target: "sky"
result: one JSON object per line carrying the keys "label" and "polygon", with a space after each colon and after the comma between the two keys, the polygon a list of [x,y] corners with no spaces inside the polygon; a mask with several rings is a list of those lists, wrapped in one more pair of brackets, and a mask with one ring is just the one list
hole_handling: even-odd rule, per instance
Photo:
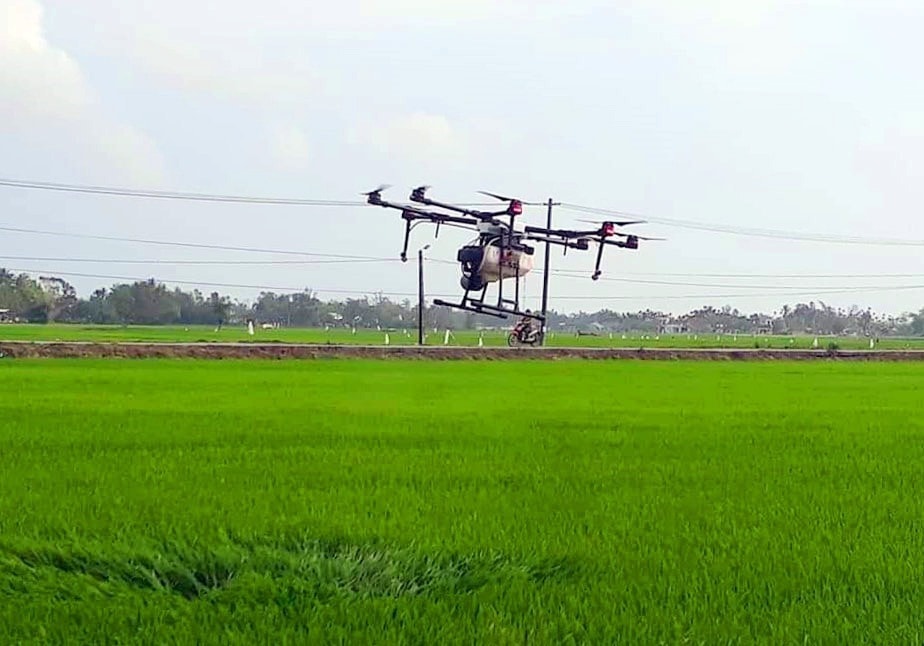
{"label": "sky", "polygon": [[[654,0],[439,0],[273,0],[212,3],[171,0],[0,0],[0,178],[129,188],[327,200],[355,200],[382,182],[395,185],[385,196],[402,201],[415,185],[430,184],[432,198],[480,201],[479,190],[639,214],[650,221],[632,231],[667,239],[643,244],[637,251],[607,251],[602,281],[592,282],[593,253],[552,254],[552,267],[576,274],[552,276],[551,308],[561,311],[653,309],[680,313],[707,304],[769,313],[788,303],[819,301],[838,307],[857,305],[892,314],[924,308],[924,247],[800,241],[705,231],[675,226],[673,220],[790,232],[882,239],[924,239],[924,88],[918,68],[924,57],[924,3],[860,1]],[[0,187],[0,227],[397,259],[404,224],[397,213],[371,207],[318,207],[208,203],[75,194]],[[116,281],[98,275],[208,283],[314,290],[324,299],[377,293],[414,294],[418,280],[414,263],[390,262],[265,265],[126,264],[117,260],[290,260],[298,257],[125,243],[0,231],[0,266],[40,273],[92,274],[66,277],[84,294]],[[418,228],[410,252],[429,243],[428,260],[451,260],[470,234]],[[427,261],[427,294],[459,295],[457,267]],[[527,306],[537,306],[542,280],[531,274],[524,285]],[[556,207],[555,225],[574,227],[583,214]],[[528,207],[525,223],[544,225],[544,207]],[[239,299],[253,299],[260,289],[222,288]],[[916,277],[806,277],[817,275],[921,274]]]}

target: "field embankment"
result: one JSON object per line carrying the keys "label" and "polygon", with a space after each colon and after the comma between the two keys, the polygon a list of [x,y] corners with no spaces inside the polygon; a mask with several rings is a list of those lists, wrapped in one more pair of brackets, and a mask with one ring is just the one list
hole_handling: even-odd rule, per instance
{"label": "field embankment", "polygon": [[339,358],[449,360],[556,360],[560,359],[625,360],[790,361],[821,360],[878,361],[924,361],[924,350],[840,350],[677,348],[609,348],[575,347],[517,348],[492,347],[478,348],[446,346],[383,346],[250,343],[24,342],[0,342],[0,358],[112,358],[269,359],[335,359]]}

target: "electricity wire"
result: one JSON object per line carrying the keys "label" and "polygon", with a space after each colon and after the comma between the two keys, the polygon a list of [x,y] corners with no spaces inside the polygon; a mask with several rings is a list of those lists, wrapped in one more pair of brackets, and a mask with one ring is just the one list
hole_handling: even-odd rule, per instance
{"label": "electricity wire", "polygon": [[[839,294],[889,291],[924,290],[924,284],[918,285],[883,286],[829,289],[789,292],[766,292],[738,294],[694,294],[672,295],[571,295],[559,296],[557,300],[608,301],[633,300],[682,300],[728,298],[760,298],[788,296],[818,296]],[[417,296],[417,292],[396,292],[381,290],[352,290],[317,288],[300,288],[220,282],[145,278],[126,276],[50,270],[7,268],[7,271],[33,274],[141,282],[154,281],[169,284],[296,292],[312,291],[320,293],[400,296],[404,297]],[[446,298],[457,295],[431,293],[426,296]]]}
{"label": "electricity wire", "polygon": [[699,222],[695,221],[645,216],[613,210],[567,203],[562,203],[562,209],[580,213],[612,217],[640,219],[653,223],[680,228],[737,235],[797,241],[804,241],[828,243],[862,245],[924,247],[924,240],[889,238],[873,238],[854,236],[841,236],[830,234],[803,233],[780,230],[755,228]]}
{"label": "electricity wire", "polygon": [[[354,207],[367,206],[366,202],[355,200],[340,200],[216,194],[143,189],[132,189],[116,187],[58,183],[54,182],[0,178],[0,186],[23,189],[142,198],[207,202],[320,207]],[[643,216],[616,210],[569,203],[557,203],[560,208],[580,213],[624,218],[643,219],[653,223],[680,228],[737,235],[798,241],[861,245],[924,247],[924,240],[892,238],[881,238],[808,233],[727,225],[688,220]],[[462,206],[489,206],[495,203],[467,203]],[[523,204],[535,204],[530,201]]]}

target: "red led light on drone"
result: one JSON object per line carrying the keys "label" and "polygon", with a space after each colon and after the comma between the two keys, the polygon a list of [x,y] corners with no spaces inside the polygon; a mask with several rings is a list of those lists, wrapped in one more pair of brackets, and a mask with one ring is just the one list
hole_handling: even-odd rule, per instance
{"label": "red led light on drone", "polygon": [[521,215],[523,211],[523,207],[522,202],[517,200],[513,200],[510,205],[510,213],[513,215]]}
{"label": "red led light on drone", "polygon": [[612,222],[607,222],[603,224],[603,236],[612,236],[615,232],[615,226]]}

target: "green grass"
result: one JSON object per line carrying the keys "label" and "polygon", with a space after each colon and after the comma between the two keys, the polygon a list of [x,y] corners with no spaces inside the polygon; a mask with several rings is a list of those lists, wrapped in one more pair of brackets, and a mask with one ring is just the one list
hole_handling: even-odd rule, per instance
{"label": "green grass", "polygon": [[924,635],[924,475],[924,367],[915,364],[620,362],[370,362],[20,361],[0,360],[0,636],[3,643],[604,643],[920,643]]}
{"label": "green grass", "polygon": [[[385,338],[385,331],[358,329],[355,334],[348,329],[299,329],[257,330],[252,338],[242,326],[224,328],[220,333],[210,326],[137,326],[0,324],[0,340],[11,341],[178,342],[260,342],[383,345]],[[601,333],[597,336],[578,336],[573,333],[551,332],[548,346],[651,348],[747,348],[808,349],[813,347],[814,337],[697,334],[665,335],[633,333]],[[869,349],[869,339],[849,337],[823,337],[818,337],[819,348],[824,349],[833,341],[842,349]],[[880,349],[924,349],[924,339],[884,338],[875,346]],[[416,327],[390,331],[388,341],[393,345],[412,345],[417,343]],[[473,331],[456,331],[449,344],[457,346],[477,346],[480,333]],[[484,331],[483,342],[486,346],[506,345],[506,331]],[[445,330],[435,331],[429,329],[426,342],[430,345],[444,345]]]}

